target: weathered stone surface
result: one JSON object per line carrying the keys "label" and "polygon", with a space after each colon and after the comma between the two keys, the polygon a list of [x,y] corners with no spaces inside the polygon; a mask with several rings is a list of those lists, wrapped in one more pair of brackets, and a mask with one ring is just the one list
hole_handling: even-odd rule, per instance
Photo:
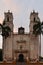
{"label": "weathered stone surface", "polygon": [[[30,15],[30,32],[26,34],[25,33],[23,34],[14,34],[13,31],[13,21],[12,14],[9,14],[9,12],[7,13],[8,15],[10,20],[9,21],[9,22],[6,21],[6,25],[8,25],[11,29],[12,30],[10,35],[7,39],[3,39],[3,60],[8,61],[12,61],[16,59],[18,59],[20,53],[21,55],[21,52],[24,56],[24,60],[25,59],[32,61],[39,60],[39,53],[40,55],[39,51],[40,53],[39,47],[40,49],[39,40],[39,36],[37,36],[33,35],[33,25],[35,24],[34,20],[34,16],[35,17],[37,21],[38,14],[34,12]],[[7,15],[5,13],[5,20],[8,20],[7,19]]]}

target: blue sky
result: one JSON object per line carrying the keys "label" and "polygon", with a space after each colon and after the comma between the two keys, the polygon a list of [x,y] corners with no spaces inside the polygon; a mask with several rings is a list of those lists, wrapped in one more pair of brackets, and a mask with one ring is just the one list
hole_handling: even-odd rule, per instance
{"label": "blue sky", "polygon": [[[14,21],[13,19],[14,27],[14,31],[17,32],[18,31],[18,27],[23,26],[24,27],[26,32],[30,31],[29,30],[29,25],[30,21],[29,17],[32,10],[34,10],[38,12],[39,14],[39,16],[42,23],[43,19],[43,0],[0,0],[0,23],[2,23],[4,18],[4,12],[7,12],[9,9],[13,14]],[[43,42],[42,40],[41,48],[42,46],[41,51],[42,51],[41,54],[43,57]],[[0,49],[2,45],[1,46],[2,40],[1,42],[2,39],[0,35]],[[43,40],[43,36],[42,39]]]}

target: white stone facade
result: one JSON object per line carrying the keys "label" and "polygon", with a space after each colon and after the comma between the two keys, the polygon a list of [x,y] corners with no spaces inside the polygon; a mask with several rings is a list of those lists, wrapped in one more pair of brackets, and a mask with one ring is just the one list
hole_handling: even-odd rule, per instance
{"label": "white stone facade", "polygon": [[[27,34],[24,33],[24,34],[19,34],[17,33],[17,34],[14,34],[13,31],[11,32],[11,35],[7,39],[3,38],[3,60],[6,60],[6,61],[13,61],[13,60],[18,59],[20,53],[21,54],[22,53],[24,55],[24,59],[27,59],[28,58],[28,60],[37,60],[38,59],[39,60],[39,37],[34,35],[34,34],[31,33],[33,32],[33,24],[35,23],[33,22],[34,15],[36,17],[37,20],[37,17],[38,17],[38,13],[33,12],[33,13],[30,15],[30,33]],[[11,20],[8,21],[8,22],[6,21],[7,23],[6,25],[8,25],[11,28],[11,30],[13,30],[13,17],[12,17],[12,13],[10,14],[10,12],[7,12],[8,16],[9,16],[9,18],[12,18]],[[6,19],[7,18],[7,16],[5,16],[5,20],[8,20]],[[10,25],[10,24],[12,24]],[[6,14],[5,14],[6,15]],[[37,14],[37,15],[36,15]],[[9,15],[10,15],[10,16]]]}

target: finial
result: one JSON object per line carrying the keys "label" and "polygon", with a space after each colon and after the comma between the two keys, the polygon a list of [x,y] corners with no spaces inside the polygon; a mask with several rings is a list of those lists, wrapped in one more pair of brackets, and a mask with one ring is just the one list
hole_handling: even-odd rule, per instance
{"label": "finial", "polygon": [[33,10],[33,13],[35,13],[35,10]]}
{"label": "finial", "polygon": [[10,12],[10,10],[7,11]]}

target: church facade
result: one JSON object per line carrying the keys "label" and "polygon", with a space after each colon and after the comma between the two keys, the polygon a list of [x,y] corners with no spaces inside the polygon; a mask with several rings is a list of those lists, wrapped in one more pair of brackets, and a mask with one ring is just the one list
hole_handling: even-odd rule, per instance
{"label": "church facade", "polygon": [[29,33],[25,33],[25,28],[22,27],[18,28],[18,33],[13,33],[13,14],[12,13],[8,11],[9,12],[5,12],[4,14],[5,16],[4,20],[7,22],[5,22],[6,24],[5,25],[10,27],[11,31],[10,36],[9,36],[5,39],[3,36],[3,61],[12,61],[18,59],[20,54],[22,54],[24,57],[24,59],[29,60],[39,60],[39,57],[41,53],[40,49],[39,36],[35,36],[33,33],[33,25],[37,23],[35,22],[34,21],[35,18],[36,22],[39,18],[38,13],[34,11],[30,13],[30,23],[29,27],[30,31]]}

